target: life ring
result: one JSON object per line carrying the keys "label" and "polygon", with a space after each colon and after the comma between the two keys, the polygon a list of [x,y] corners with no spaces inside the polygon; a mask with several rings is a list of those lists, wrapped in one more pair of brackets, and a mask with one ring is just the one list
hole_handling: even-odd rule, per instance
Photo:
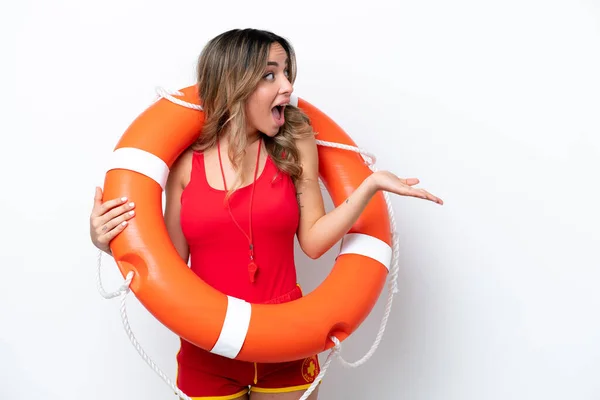
{"label": "life ring", "polygon": [[[161,98],[149,107],[134,120],[117,143],[105,176],[104,189],[105,199],[125,196],[136,201],[136,216],[125,230],[112,241],[110,245],[115,261],[124,277],[133,270],[134,275],[130,288],[145,308],[159,321],[177,335],[201,348],[229,358],[257,362],[284,362],[308,357],[334,347],[331,335],[342,341],[357,329],[373,308],[383,288],[389,271],[392,252],[389,216],[382,193],[378,192],[342,241],[340,252],[330,273],[316,289],[299,299],[283,304],[253,304],[226,295],[208,285],[190,270],[178,255],[168,235],[162,212],[162,195],[170,168],[179,155],[197,139],[204,122],[204,113]],[[319,175],[336,206],[345,200],[371,172],[359,154],[341,149],[319,146]],[[291,102],[307,114],[319,139],[354,146],[354,142],[332,119],[304,100],[294,97]],[[181,90],[176,99],[198,105],[198,92],[194,85]]]}

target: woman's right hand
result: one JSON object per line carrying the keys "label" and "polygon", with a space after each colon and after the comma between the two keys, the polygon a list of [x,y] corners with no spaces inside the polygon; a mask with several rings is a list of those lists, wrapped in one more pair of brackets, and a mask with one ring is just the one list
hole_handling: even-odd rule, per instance
{"label": "woman's right hand", "polygon": [[132,202],[127,202],[127,198],[112,199],[102,203],[102,189],[97,186],[94,199],[94,205],[90,217],[90,236],[94,245],[111,256],[111,252],[109,244],[112,239],[125,229],[128,220],[132,218],[136,213],[132,210],[136,205]]}

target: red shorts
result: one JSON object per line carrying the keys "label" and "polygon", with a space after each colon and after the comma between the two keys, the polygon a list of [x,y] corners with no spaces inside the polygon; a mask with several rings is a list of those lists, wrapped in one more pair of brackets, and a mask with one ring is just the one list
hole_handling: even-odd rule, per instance
{"label": "red shorts", "polygon": [[[256,363],[230,359],[199,348],[184,340],[181,340],[181,348],[177,356],[178,367],[177,374],[177,385],[185,394],[194,399],[213,399],[226,400],[236,398],[250,392],[279,393],[306,390],[314,381],[320,371],[319,361],[316,355],[302,360],[280,363]],[[296,287],[293,291],[270,302],[277,303],[293,300],[302,296],[300,288]]]}

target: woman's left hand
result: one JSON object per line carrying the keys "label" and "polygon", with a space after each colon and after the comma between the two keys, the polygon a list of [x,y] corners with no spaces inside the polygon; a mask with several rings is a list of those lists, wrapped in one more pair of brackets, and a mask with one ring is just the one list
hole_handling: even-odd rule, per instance
{"label": "woman's left hand", "polygon": [[443,201],[439,198],[420,188],[412,187],[420,182],[417,178],[405,178],[407,179],[400,178],[388,171],[378,171],[373,173],[370,177],[374,183],[376,189],[386,191],[400,195],[420,198],[432,201],[443,206]]}

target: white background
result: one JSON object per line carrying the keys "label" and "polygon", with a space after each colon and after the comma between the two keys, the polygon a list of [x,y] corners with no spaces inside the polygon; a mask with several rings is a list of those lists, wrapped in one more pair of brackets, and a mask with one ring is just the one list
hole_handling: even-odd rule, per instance
{"label": "white background", "polygon": [[[360,369],[347,370],[334,361],[321,389],[321,399],[489,400],[502,399],[600,399],[599,183],[600,159],[600,3],[592,0],[427,1],[305,2],[217,1],[26,1],[1,4],[0,137],[2,236],[0,258],[0,399],[175,399],[173,394],[135,352],[121,326],[118,300],[102,300],[95,287],[96,251],[89,240],[88,223],[95,185],[102,184],[107,157],[130,122],[154,100],[154,86],[175,89],[193,84],[197,56],[208,39],[235,26],[269,29],[290,39],[298,53],[299,74],[295,92],[329,114],[362,146],[378,156],[378,166],[406,177],[419,177],[423,187],[445,200],[444,206],[412,198],[393,197],[401,242],[400,287],[384,339],[375,356]],[[143,347],[174,380],[177,338],[153,319],[132,296],[128,302],[132,327]],[[344,345],[344,353],[351,361],[365,354],[374,338],[382,312],[382,300],[364,324]],[[316,262],[297,252],[301,284],[310,291],[326,276],[334,258],[333,250]],[[116,288],[120,279],[113,261],[105,256],[104,278],[110,289]]]}

